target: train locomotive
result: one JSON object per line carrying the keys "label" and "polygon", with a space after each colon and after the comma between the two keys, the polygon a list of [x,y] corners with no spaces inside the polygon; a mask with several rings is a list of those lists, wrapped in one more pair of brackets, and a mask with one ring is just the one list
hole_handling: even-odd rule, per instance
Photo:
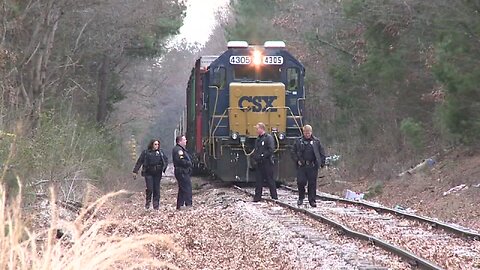
{"label": "train locomotive", "polygon": [[265,123],[267,130],[275,138],[274,175],[277,182],[285,182],[295,178],[295,165],[291,158],[291,148],[295,139],[301,135],[305,97],[304,82],[305,70],[303,65],[287,51],[283,41],[267,41],[262,45],[250,45],[244,41],[230,41],[227,45],[228,49],[219,56],[204,56],[197,59],[191,73],[186,90],[186,109],[175,134],[184,134],[187,139],[187,149],[192,157],[194,165],[194,173],[209,173],[227,182],[254,182],[255,165],[250,157],[253,152],[255,140],[257,136],[254,125],[259,122]]}

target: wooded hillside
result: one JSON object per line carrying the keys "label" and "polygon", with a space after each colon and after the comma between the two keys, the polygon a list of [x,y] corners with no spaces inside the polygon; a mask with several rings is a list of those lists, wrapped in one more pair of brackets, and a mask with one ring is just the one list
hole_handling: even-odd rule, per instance
{"label": "wooded hillside", "polygon": [[0,5],[0,87],[1,91],[0,114],[0,130],[2,134],[0,144],[0,162],[4,169],[4,180],[13,183],[18,175],[22,180],[35,179],[35,183],[66,182],[81,179],[100,179],[106,168],[118,165],[121,158],[116,128],[120,123],[108,121],[115,103],[121,100],[130,92],[140,90],[126,88],[122,77],[136,61],[160,57],[165,51],[166,38],[176,33],[182,24],[184,7],[181,1],[129,1],[109,0],[105,1],[35,0],[4,0]]}
{"label": "wooded hillside", "polygon": [[[376,175],[387,179],[409,166],[453,146],[464,145],[470,148],[478,147],[480,140],[480,16],[480,2],[476,1],[371,1],[367,0],[323,1],[304,0],[298,1],[264,1],[259,5],[255,0],[235,1],[237,20],[227,31],[230,39],[244,39],[254,43],[261,43],[267,39],[279,38],[285,40],[289,49],[306,64],[308,97],[306,114],[327,146],[329,154],[340,154],[349,176]],[[265,35],[256,35],[257,31]]]}

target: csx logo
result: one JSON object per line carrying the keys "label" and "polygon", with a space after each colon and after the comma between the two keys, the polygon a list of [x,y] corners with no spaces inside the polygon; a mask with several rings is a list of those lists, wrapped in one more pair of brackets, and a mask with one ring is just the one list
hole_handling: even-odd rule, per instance
{"label": "csx logo", "polygon": [[[238,107],[241,108],[248,108],[252,110],[254,112],[265,112],[267,108],[275,106],[273,104],[273,103],[277,98],[277,96],[243,96],[239,98],[238,103]],[[277,110],[277,109],[271,109],[268,111],[274,112],[278,111]]]}

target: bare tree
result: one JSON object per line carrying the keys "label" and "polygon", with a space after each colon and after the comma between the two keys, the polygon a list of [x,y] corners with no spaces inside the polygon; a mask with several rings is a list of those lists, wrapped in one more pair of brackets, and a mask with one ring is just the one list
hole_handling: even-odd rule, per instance
{"label": "bare tree", "polygon": [[[2,74],[3,78],[15,81],[14,98],[3,104],[9,107],[22,109],[35,127],[38,116],[42,113],[45,102],[61,98],[77,98],[72,104],[82,110],[82,105],[91,108],[85,110],[86,115],[96,111],[93,117],[103,123],[107,117],[109,97],[112,87],[111,75],[120,72],[123,67],[128,64],[130,57],[148,57],[160,54],[162,50],[162,40],[177,31],[182,21],[183,5],[176,1],[159,1],[149,0],[145,1],[121,0],[95,1],[52,0],[44,1],[37,0],[23,1],[3,0],[1,43],[8,50],[14,51],[17,57],[11,69]],[[92,88],[97,92],[97,96],[92,94]],[[97,104],[94,108],[89,104]]]}

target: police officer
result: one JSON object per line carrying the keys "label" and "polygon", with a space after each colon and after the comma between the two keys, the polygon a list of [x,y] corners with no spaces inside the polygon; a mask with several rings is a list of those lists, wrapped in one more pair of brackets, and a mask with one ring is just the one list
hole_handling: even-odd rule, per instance
{"label": "police officer", "polygon": [[255,125],[258,137],[255,142],[255,149],[253,153],[253,158],[257,165],[256,170],[256,186],[254,198],[253,202],[257,202],[261,200],[264,182],[266,181],[269,187],[270,191],[270,195],[272,199],[278,199],[277,193],[276,186],[273,176],[273,168],[274,140],[271,135],[266,133],[265,128],[265,124],[261,122]]}
{"label": "police officer", "polygon": [[160,148],[160,141],[155,139],[150,141],[146,150],[144,150],[138,159],[133,169],[133,178],[136,179],[137,173],[142,165],[142,170],[141,175],[145,177],[146,189],[146,196],[145,209],[149,209],[152,199],[153,194],[153,208],[157,211],[159,207],[160,193],[160,183],[163,171],[164,173],[168,164],[168,158],[163,152]]}
{"label": "police officer", "polygon": [[178,211],[182,206],[191,207],[192,205],[192,186],[190,177],[192,170],[192,163],[191,158],[185,148],[186,147],[187,139],[182,135],[176,137],[176,144],[173,149],[172,152],[173,161],[175,169],[174,170],[174,174],[177,180],[178,186],[177,205],[176,207]]}
{"label": "police officer", "polygon": [[302,205],[305,197],[305,187],[308,183],[308,199],[311,206],[316,208],[316,191],[318,172],[319,166],[323,168],[325,165],[325,153],[319,139],[312,135],[312,127],[306,124],[303,128],[303,136],[294,143],[292,156],[297,166],[297,182],[299,193],[298,205]]}

